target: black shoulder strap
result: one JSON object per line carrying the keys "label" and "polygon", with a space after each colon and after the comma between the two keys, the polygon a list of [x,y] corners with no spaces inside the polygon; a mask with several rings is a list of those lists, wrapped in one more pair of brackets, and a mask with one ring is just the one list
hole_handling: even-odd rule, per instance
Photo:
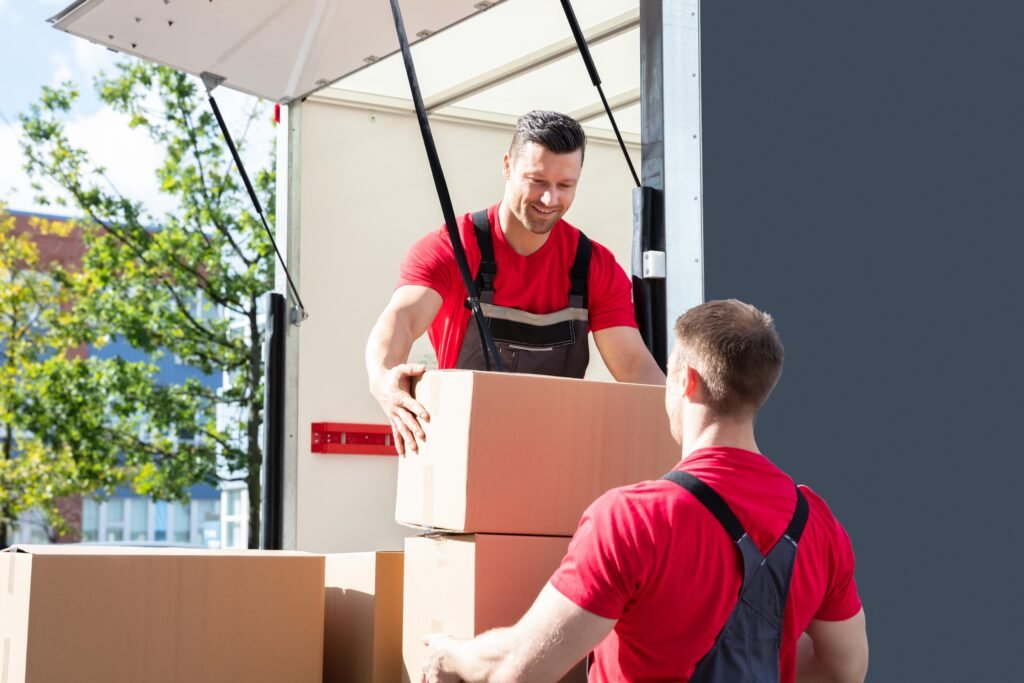
{"label": "black shoulder strap", "polygon": [[473,213],[472,217],[477,241],[481,254],[481,262],[476,278],[476,285],[479,292],[493,291],[497,268],[494,255],[494,251],[490,223],[487,210],[485,209]]}
{"label": "black shoulder strap", "polygon": [[745,534],[743,527],[725,502],[712,488],[696,477],[684,471],[673,470],[661,477],[677,484],[692,494],[712,513],[725,529],[734,542],[738,542]]}
{"label": "black shoulder strap", "polygon": [[580,231],[574,262],[570,271],[570,296],[582,296],[582,304],[585,309],[588,305],[588,279],[592,250],[591,240]]}
{"label": "black shoulder strap", "polygon": [[796,543],[799,543],[803,531],[808,517],[808,504],[802,492],[796,487],[797,498],[796,507],[793,517],[785,533],[788,536]]}

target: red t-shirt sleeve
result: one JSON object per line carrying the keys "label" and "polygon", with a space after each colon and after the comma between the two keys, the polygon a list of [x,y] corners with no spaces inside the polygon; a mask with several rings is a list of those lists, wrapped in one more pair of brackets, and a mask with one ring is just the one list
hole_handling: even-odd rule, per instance
{"label": "red t-shirt sleeve", "polygon": [[557,590],[574,603],[589,612],[608,619],[617,619],[621,617],[627,604],[644,584],[647,570],[651,563],[652,542],[628,500],[619,489],[608,492],[592,504],[584,514],[561,565],[549,581]]}
{"label": "red t-shirt sleeve", "polygon": [[593,331],[622,326],[637,327],[632,297],[632,285],[630,279],[609,250],[600,244],[594,243],[593,247],[588,285],[589,289],[589,327]]}
{"label": "red t-shirt sleeve", "polygon": [[458,274],[451,244],[444,230],[437,230],[427,234],[412,245],[401,262],[399,278],[397,286],[416,285],[428,287],[436,291],[443,297],[451,287],[454,279]]}
{"label": "red t-shirt sleeve", "polygon": [[847,533],[838,520],[832,517],[830,523],[835,526],[831,529],[833,541],[829,557],[830,573],[828,586],[821,605],[814,618],[829,621],[840,621],[853,617],[861,608],[862,604],[857,589],[854,573],[855,560],[851,541]]}

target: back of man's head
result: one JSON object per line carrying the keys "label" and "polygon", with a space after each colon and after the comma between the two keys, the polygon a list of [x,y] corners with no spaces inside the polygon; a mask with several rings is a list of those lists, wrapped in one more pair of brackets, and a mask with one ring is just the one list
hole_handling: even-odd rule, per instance
{"label": "back of man's head", "polygon": [[515,158],[522,147],[527,143],[537,144],[556,154],[568,154],[578,150],[581,154],[581,162],[585,152],[586,136],[580,124],[573,117],[553,111],[533,110],[521,116],[518,120],[509,151],[509,156]]}
{"label": "back of man's head", "polygon": [[779,379],[783,366],[784,350],[771,316],[750,305],[734,299],[706,302],[689,310],[677,319],[675,326],[676,348],[671,368],[677,373],[684,364],[694,368],[702,380],[707,407],[720,417],[752,418],[764,403]]}

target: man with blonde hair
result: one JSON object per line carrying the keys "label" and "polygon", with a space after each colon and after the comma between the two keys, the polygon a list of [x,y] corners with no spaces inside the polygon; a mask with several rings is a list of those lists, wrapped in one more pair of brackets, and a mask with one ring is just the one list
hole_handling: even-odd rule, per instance
{"label": "man with blonde hair", "polygon": [[716,683],[819,681],[861,683],[866,676],[868,649],[864,614],[854,580],[854,558],[850,540],[823,500],[806,486],[799,487],[760,452],[754,438],[754,419],[782,374],[783,348],[771,317],[746,303],[730,300],[702,303],[681,316],[675,324],[676,344],[670,362],[665,400],[673,435],[682,447],[682,462],[663,478],[611,490],[587,509],[562,563],[524,617],[513,627],[494,630],[466,642],[435,634],[427,638],[429,653],[423,676],[425,681],[555,681],[589,653],[589,681],[686,681]]}

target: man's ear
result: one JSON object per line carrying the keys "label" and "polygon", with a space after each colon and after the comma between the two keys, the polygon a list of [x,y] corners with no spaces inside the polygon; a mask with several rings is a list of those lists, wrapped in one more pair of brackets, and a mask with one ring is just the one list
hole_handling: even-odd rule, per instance
{"label": "man's ear", "polygon": [[691,366],[687,365],[682,368],[681,375],[682,392],[685,397],[692,400],[694,397],[700,382],[700,377],[696,369]]}
{"label": "man's ear", "polygon": [[503,158],[503,173],[506,180],[510,180],[511,166],[511,159],[510,155],[507,151]]}

